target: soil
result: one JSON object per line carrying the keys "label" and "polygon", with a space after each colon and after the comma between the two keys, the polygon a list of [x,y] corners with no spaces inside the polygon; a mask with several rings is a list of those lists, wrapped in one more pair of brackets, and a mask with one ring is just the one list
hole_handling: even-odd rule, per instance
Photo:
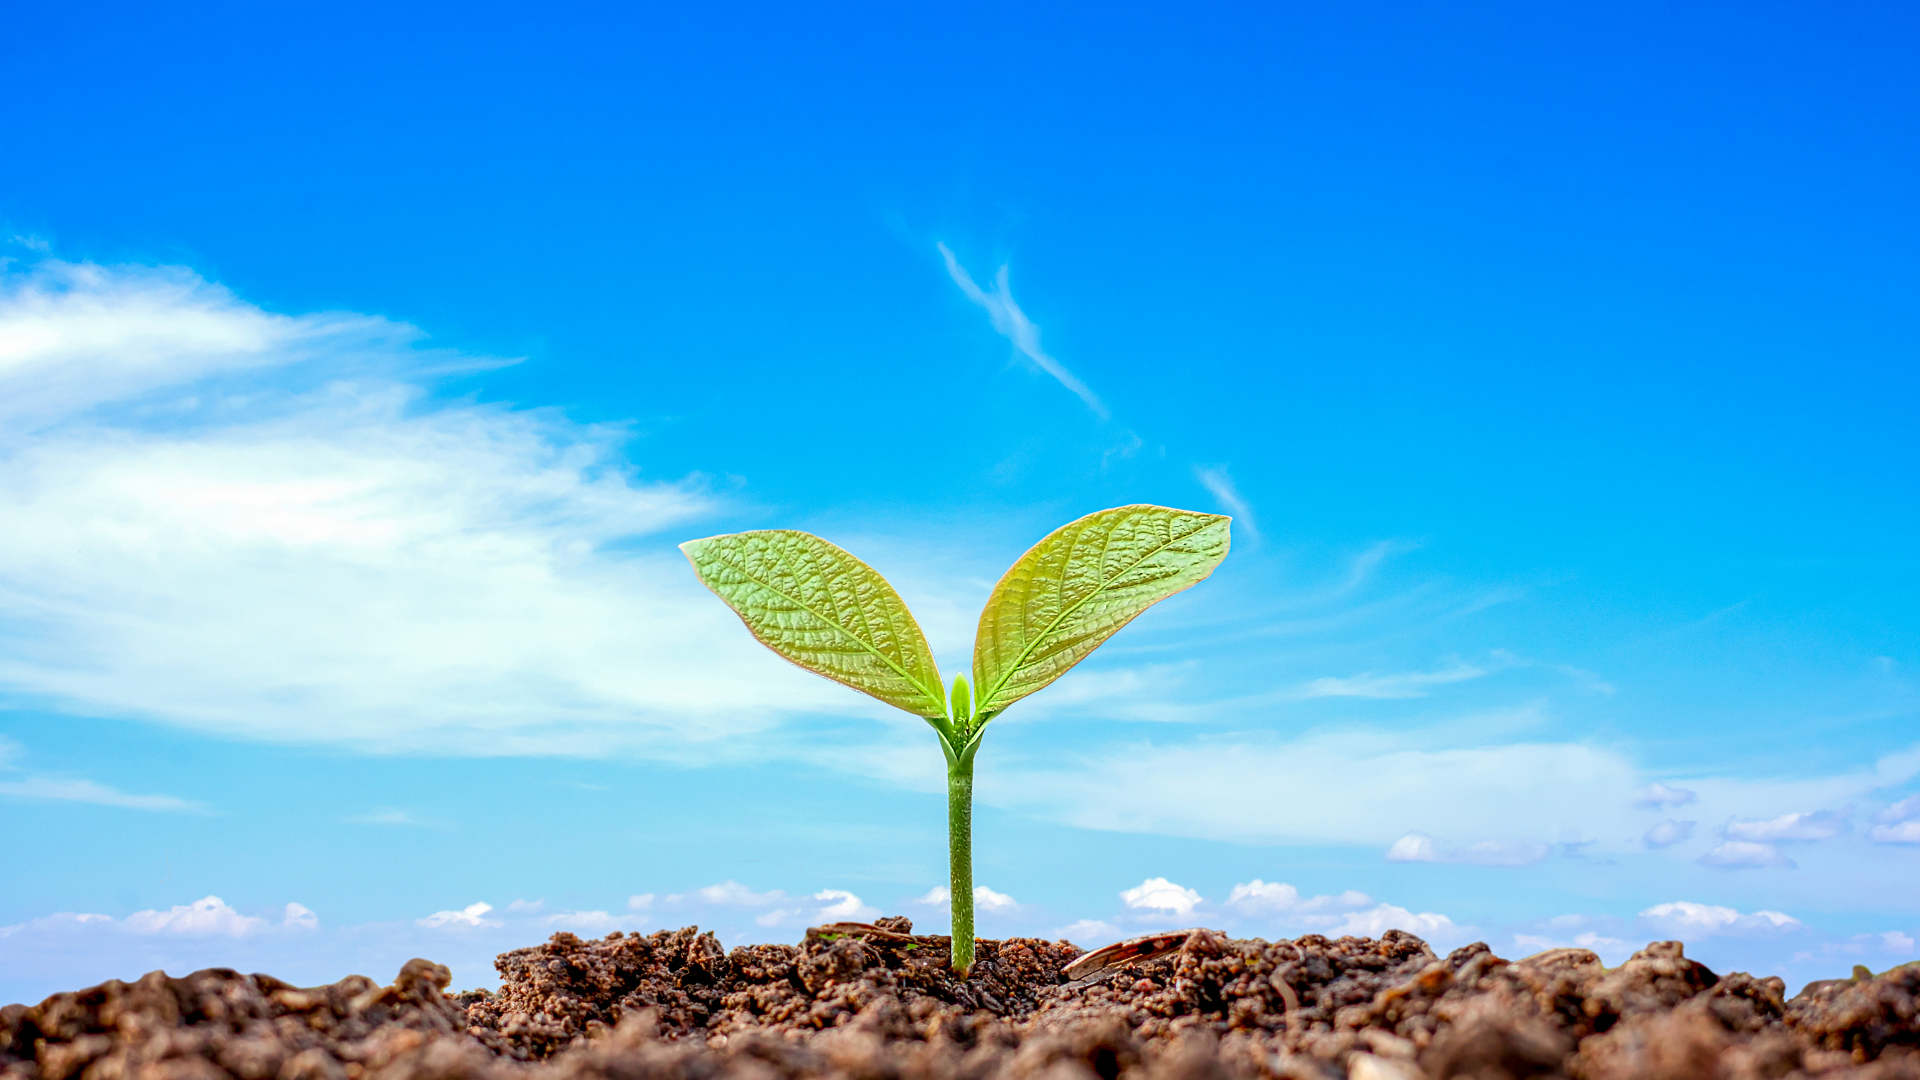
{"label": "soil", "polygon": [[1579,1080],[1824,1077],[1833,1080],[1920,1080],[1920,964],[1811,985],[1789,1000],[1780,979],[1711,973],[1673,942],[1654,943],[1614,969],[1583,949],[1555,950],[1510,963],[1478,943],[1439,958],[1417,937],[1394,931],[1376,939],[1235,940],[1203,929],[1170,954],[1068,982],[1063,971],[1084,953],[1069,943],[1024,939],[979,942],[977,969],[963,982],[944,970],[947,938],[913,935],[907,919],[887,919],[868,929],[815,928],[801,944],[724,948],[696,928],[583,940],[569,933],[498,957],[502,989],[447,995],[447,968],[413,959],[387,987],[360,976],[305,990],[269,977],[214,968],[176,979],[161,972],[0,1009],[0,1077],[4,1080],[1269,1080],[1570,1077]]}

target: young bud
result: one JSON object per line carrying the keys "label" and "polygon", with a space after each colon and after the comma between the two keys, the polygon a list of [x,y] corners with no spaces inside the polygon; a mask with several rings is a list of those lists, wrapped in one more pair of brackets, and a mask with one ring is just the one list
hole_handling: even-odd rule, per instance
{"label": "young bud", "polygon": [[955,675],[951,693],[951,719],[958,726],[964,727],[972,721],[972,705],[970,688],[965,675]]}

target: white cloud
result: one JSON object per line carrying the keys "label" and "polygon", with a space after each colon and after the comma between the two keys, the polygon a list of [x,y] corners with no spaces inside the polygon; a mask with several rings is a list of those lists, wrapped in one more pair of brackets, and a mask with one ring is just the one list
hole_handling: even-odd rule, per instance
{"label": "white cloud", "polygon": [[457,911],[444,910],[415,921],[418,926],[433,929],[448,927],[499,927],[505,924],[500,920],[483,918],[494,909],[489,903],[477,902]]}
{"label": "white cloud", "polygon": [[1636,947],[1627,941],[1605,935],[1596,931],[1586,931],[1565,939],[1544,935],[1517,933],[1512,936],[1516,946],[1534,953],[1561,948],[1580,948],[1589,950],[1600,956],[1605,964],[1616,965],[1630,956]]}
{"label": "white cloud", "polygon": [[1330,932],[1330,936],[1352,936],[1376,938],[1389,929],[1398,929],[1435,942],[1451,942],[1461,939],[1469,930],[1455,924],[1449,917],[1436,913],[1414,913],[1405,908],[1383,903],[1367,911],[1349,913]]}
{"label": "white cloud", "polygon": [[119,921],[105,914],[63,913],[0,928],[0,938],[23,934],[55,932],[86,927],[144,937],[197,938],[217,937],[246,938],[277,930],[314,931],[321,926],[317,914],[300,903],[287,903],[281,908],[279,923],[260,916],[244,915],[217,896],[210,895],[199,900],[163,910],[153,909],[138,911]]}
{"label": "white cloud", "polygon": [[1061,363],[1046,353],[1040,346],[1039,330],[1016,304],[1010,292],[1008,267],[1002,264],[995,278],[993,292],[987,292],[978,286],[943,242],[938,246],[951,277],[969,299],[987,311],[995,330],[1010,340],[1018,351],[1076,395],[1099,417],[1106,419],[1109,411],[1096,395]]}
{"label": "white cloud", "polygon": [[632,930],[642,928],[652,922],[647,917],[638,915],[617,916],[602,910],[560,912],[542,917],[537,921],[544,926],[579,931],[594,935],[604,935],[616,930]]}
{"label": "white cloud", "polygon": [[1732,908],[1681,901],[1659,904],[1641,911],[1639,916],[1644,927],[1689,942],[1713,936],[1768,934],[1804,929],[1799,921],[1781,912],[1765,910],[1744,914]]}
{"label": "white cloud", "polygon": [[0,795],[27,800],[80,802],[128,809],[179,812],[205,812],[203,804],[167,795],[132,795],[86,779],[56,779],[45,777],[28,777],[20,780],[0,781]]}
{"label": "white cloud", "polygon": [[1700,857],[1698,861],[1705,865],[1727,869],[1742,869],[1776,867],[1793,868],[1797,865],[1771,844],[1745,841],[1726,841]]}
{"label": "white cloud", "polygon": [[1020,906],[1010,895],[993,891],[985,886],[976,886],[974,890],[976,907],[981,910],[994,913],[1004,913],[1016,910]]}
{"label": "white cloud", "polygon": [[1243,532],[1250,539],[1258,540],[1259,531],[1250,505],[1240,493],[1232,480],[1227,467],[1223,465],[1207,467],[1196,465],[1194,471],[1196,476],[1227,512],[1235,518],[1236,531]]}
{"label": "white cloud", "polygon": [[1895,955],[1912,955],[1916,949],[1915,939],[1910,935],[1900,931],[1890,931],[1871,936],[1879,940],[1883,951]]}
{"label": "white cloud", "polygon": [[1897,823],[1920,817],[1920,793],[1891,804],[1875,815],[1875,821],[1882,823]]}
{"label": "white cloud", "polygon": [[1319,678],[1308,683],[1303,692],[1306,697],[1354,697],[1380,699],[1406,699],[1426,696],[1430,687],[1475,679],[1488,674],[1485,669],[1468,665],[1458,665],[1438,671],[1377,675],[1370,672],[1346,678]]}
{"label": "white cloud", "polygon": [[[329,741],[371,750],[479,754],[598,754],[618,745],[661,757],[704,760],[749,752],[738,738],[804,712],[861,710],[857,697],[777,662],[701,589],[669,542],[699,532],[692,523],[716,507],[696,482],[641,482],[623,459],[624,428],[576,424],[557,412],[431,401],[421,387],[430,364],[473,363],[414,350],[411,328],[356,315],[277,316],[183,270],[44,264],[36,272],[0,275],[0,490],[0,631],[17,644],[0,657],[0,690],[88,713],[159,720],[221,735],[288,741]],[[14,794],[179,809],[164,796],[122,796],[108,788],[10,781]]]}
{"label": "white cloud", "polygon": [[1670,819],[1652,826],[1643,837],[1643,843],[1649,848],[1666,848],[1683,842],[1691,838],[1697,823],[1690,820],[1674,820]]}
{"label": "white cloud", "polygon": [[[211,895],[190,904],[175,906],[166,911],[148,910],[137,912],[127,917],[125,924],[133,932],[145,934],[218,935],[241,937],[267,929],[271,924],[265,919],[241,914],[216,896]],[[289,905],[285,913],[289,925],[309,925],[305,920],[313,918],[312,913],[297,905]]]}
{"label": "white cloud", "polygon": [[1439,862],[1489,866],[1524,866],[1543,860],[1551,851],[1550,845],[1540,841],[1516,840],[1491,840],[1478,842],[1459,849],[1441,846],[1432,837],[1415,832],[1404,835],[1388,848],[1384,858],[1394,862]]}
{"label": "white cloud", "polygon": [[[983,885],[977,885],[974,890],[975,904],[977,909],[996,913],[1016,910],[1020,906],[1010,895],[996,892]],[[930,906],[945,907],[949,905],[951,894],[947,886],[936,886],[927,893],[914,899],[913,903]]]}
{"label": "white cloud", "polygon": [[1816,813],[1791,813],[1767,820],[1731,820],[1724,828],[1724,833],[1729,839],[1769,843],[1783,841],[1811,841],[1829,839],[1845,831],[1850,811],[1824,811]]}
{"label": "white cloud", "polygon": [[506,909],[507,913],[517,915],[535,915],[544,911],[546,906],[544,899],[531,900],[517,899],[508,904]]}
{"label": "white cloud", "polygon": [[1270,917],[1296,915],[1311,915],[1358,910],[1371,906],[1374,902],[1367,894],[1350,889],[1338,895],[1321,895],[1303,898],[1297,888],[1287,883],[1268,883],[1255,878],[1250,882],[1234,885],[1226,902],[1227,907],[1245,915]]}
{"label": "white cloud", "polygon": [[[825,889],[812,894],[811,900],[828,902],[816,908],[810,908],[793,902],[805,903],[801,898],[793,898],[778,890],[764,894],[752,894],[741,889],[737,892],[727,891],[735,898],[719,901],[730,906],[763,906],[771,902],[787,902],[756,915],[752,920],[756,925],[765,928],[793,927],[845,921],[868,922],[883,913],[879,909],[864,903],[857,895],[845,890]],[[735,883],[729,882],[725,884],[740,889]]]}
{"label": "white cloud", "polygon": [[1092,948],[1122,939],[1123,934],[1121,928],[1105,921],[1097,920],[1079,920],[1056,931],[1056,938],[1069,941],[1084,948]]}
{"label": "white cloud", "polygon": [[1888,825],[1876,825],[1868,832],[1872,840],[1879,843],[1912,844],[1920,844],[1920,820],[1910,820],[1898,824]]}
{"label": "white cloud", "polygon": [[1379,903],[1365,893],[1349,890],[1336,895],[1301,896],[1296,888],[1287,883],[1267,883],[1259,880],[1233,886],[1225,907],[1244,916],[1259,918],[1288,933],[1307,931],[1334,936],[1356,936],[1377,937],[1387,929],[1401,929],[1438,943],[1458,943],[1473,930],[1435,912],[1417,913],[1388,903]]}
{"label": "white cloud", "polygon": [[763,906],[779,903],[787,898],[785,892],[777,889],[764,893],[757,893],[738,882],[731,879],[696,890],[690,894],[674,894],[667,897],[669,903],[680,903],[690,899],[702,903],[726,906]]}
{"label": "white cloud", "polygon": [[1394,842],[1385,853],[1385,857],[1388,861],[1399,862],[1438,862],[1443,860],[1433,838],[1421,833],[1416,832],[1406,834]]}
{"label": "white cloud", "polygon": [[1695,791],[1670,786],[1659,782],[1654,782],[1641,789],[1636,795],[1634,806],[1643,809],[1664,809],[1686,805],[1696,802],[1698,797]]}
{"label": "white cloud", "polygon": [[1165,912],[1185,916],[1190,915],[1203,898],[1197,891],[1175,884],[1164,878],[1150,878],[1133,888],[1118,894],[1129,908]]}
{"label": "white cloud", "polygon": [[54,931],[71,928],[115,923],[112,917],[104,914],[62,912],[17,924],[0,927],[0,939],[37,931]]}
{"label": "white cloud", "polygon": [[650,907],[655,899],[654,893],[644,893],[630,896],[627,902],[628,909],[634,911],[644,910]]}
{"label": "white cloud", "polygon": [[832,902],[820,908],[814,916],[821,923],[844,921],[866,922],[882,914],[879,909],[866,904],[856,895],[848,891],[827,889],[814,893],[812,899]]}

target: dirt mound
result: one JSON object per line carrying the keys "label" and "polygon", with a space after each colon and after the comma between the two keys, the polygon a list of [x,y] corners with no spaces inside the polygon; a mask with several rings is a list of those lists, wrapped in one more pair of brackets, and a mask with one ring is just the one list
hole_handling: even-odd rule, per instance
{"label": "dirt mound", "polygon": [[1063,972],[1082,952],[1068,943],[1021,939],[979,942],[977,971],[965,982],[945,971],[946,938],[914,935],[904,918],[863,930],[815,929],[800,946],[759,945],[726,950],[697,928],[586,941],[569,934],[500,956],[502,990],[445,996],[446,968],[412,960],[388,988],[359,977],[304,991],[268,977],[213,969],[175,980],[159,973],[0,1010],[0,1074],[7,1080],[1257,1080],[1575,1077],[1579,1080],[1830,1077],[1834,1080],[1920,1080],[1920,964],[1813,985],[1789,1001],[1780,980],[1714,975],[1671,942],[1653,944],[1613,970],[1585,950],[1557,950],[1509,963],[1479,944],[1437,958],[1419,938],[1392,931],[1377,940],[1310,936],[1271,943],[1195,931],[1175,953],[1069,983]]}

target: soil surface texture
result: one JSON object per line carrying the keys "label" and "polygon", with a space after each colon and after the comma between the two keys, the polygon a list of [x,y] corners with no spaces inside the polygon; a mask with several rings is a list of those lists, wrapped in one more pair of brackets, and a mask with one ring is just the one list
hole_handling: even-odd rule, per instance
{"label": "soil surface texture", "polygon": [[1611,970],[1587,950],[1559,949],[1510,963],[1477,943],[1440,958],[1416,937],[1395,931],[1375,939],[1240,940],[1196,930],[1171,954],[1067,982],[1064,969],[1083,952],[1068,943],[1025,939],[979,942],[977,969],[963,982],[946,971],[947,938],[913,935],[907,919],[886,919],[867,929],[815,928],[802,944],[724,948],[696,928],[585,941],[569,933],[498,957],[503,989],[447,995],[448,969],[425,960],[409,961],[388,987],[358,975],[315,989],[217,968],[174,979],[161,972],[0,1009],[0,1080],[1269,1080],[1568,1077],[1589,1080],[1652,1078],[1920,1080],[1920,964],[1811,985],[1789,1000],[1780,979],[1714,974],[1670,942],[1655,943]]}

